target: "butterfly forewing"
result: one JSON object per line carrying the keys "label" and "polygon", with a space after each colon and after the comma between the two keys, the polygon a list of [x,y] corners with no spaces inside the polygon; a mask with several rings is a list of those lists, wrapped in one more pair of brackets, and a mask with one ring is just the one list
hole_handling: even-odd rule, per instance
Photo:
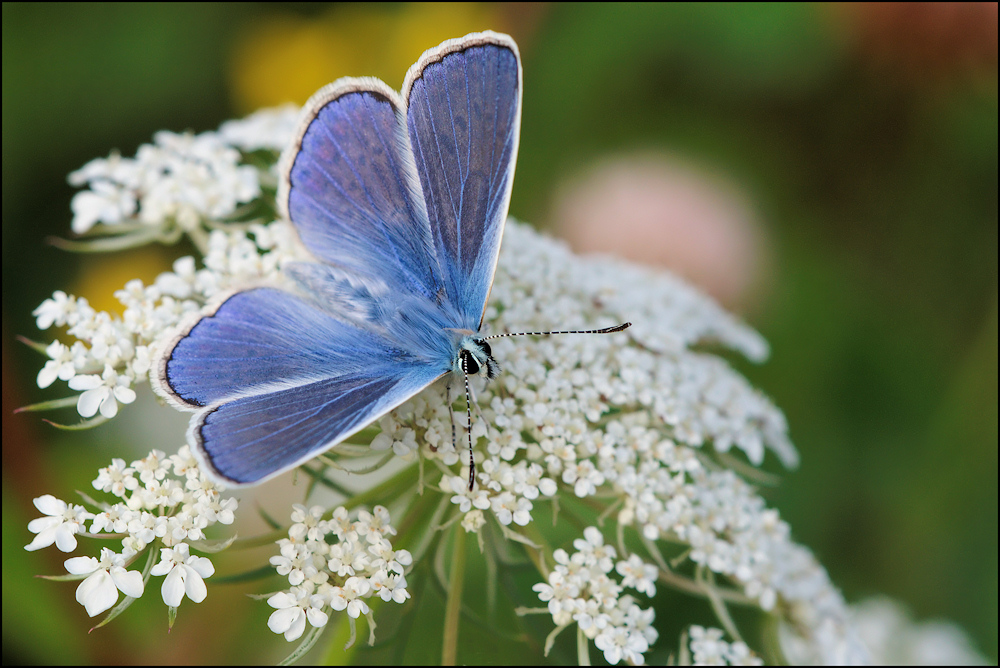
{"label": "butterfly forewing", "polygon": [[443,287],[422,199],[415,191],[416,180],[399,117],[401,106],[398,95],[376,79],[343,79],[323,89],[312,98],[304,110],[297,141],[283,159],[285,171],[279,198],[303,243],[317,259],[354,271],[358,275],[380,278],[394,288],[431,298]]}
{"label": "butterfly forewing", "polygon": [[509,37],[492,33],[482,33],[446,43],[424,54],[408,74],[402,93],[407,107],[407,126],[439,261],[442,265],[449,295],[463,317],[462,327],[478,331],[492,282],[509,204],[518,144],[521,97],[521,71],[517,47]]}

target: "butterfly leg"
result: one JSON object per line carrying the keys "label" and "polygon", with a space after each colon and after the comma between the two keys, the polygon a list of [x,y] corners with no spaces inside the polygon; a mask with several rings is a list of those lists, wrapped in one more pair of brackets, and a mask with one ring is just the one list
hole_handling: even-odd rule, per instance
{"label": "butterfly leg", "polygon": [[451,378],[449,378],[447,387],[445,390],[445,399],[448,403],[448,417],[451,418],[451,449],[458,453],[458,439],[455,435],[455,410],[451,404]]}
{"label": "butterfly leg", "polygon": [[467,427],[469,443],[469,492],[473,491],[476,474],[472,442],[471,425],[471,399],[467,365],[469,352],[463,350],[461,356],[461,364],[465,385],[467,409]]}

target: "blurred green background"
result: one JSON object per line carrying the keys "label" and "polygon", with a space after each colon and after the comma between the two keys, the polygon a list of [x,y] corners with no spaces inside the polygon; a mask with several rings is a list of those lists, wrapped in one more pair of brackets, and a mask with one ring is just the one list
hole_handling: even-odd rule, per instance
{"label": "blurred green background", "polygon": [[[62,573],[60,552],[25,553],[34,496],[87,488],[97,467],[127,452],[121,432],[106,426],[85,435],[56,433],[32,414],[10,415],[17,406],[66,395],[65,387],[39,391],[33,380],[43,360],[13,339],[18,334],[40,339],[30,311],[57,288],[85,296],[98,308],[114,308],[110,293],[135,276],[150,281],[186,248],[155,248],[98,257],[71,256],[44,243],[47,236],[69,234],[69,172],[115,148],[129,156],[158,129],[205,131],[262,106],[303,100],[318,87],[342,75],[376,75],[396,88],[419,53],[445,39],[488,28],[511,33],[522,50],[525,90],[520,150],[511,213],[543,229],[559,218],[575,179],[610,156],[651,155],[689,167],[740,193],[755,244],[732,252],[753,255],[737,289],[719,296],[770,340],[773,357],[762,366],[732,362],[785,411],[803,464],[765,495],[790,523],[796,540],[812,548],[850,602],[881,592],[905,602],[920,619],[944,617],[961,623],[988,657],[997,657],[997,4],[926,5],[389,5],[29,5],[3,4],[3,626],[5,663],[179,663],[277,660],[288,648],[263,628],[267,606],[248,603],[237,590],[185,605],[169,637],[161,603],[145,599],[109,627],[87,635],[88,621],[73,597],[74,586],[35,580],[35,573]],[[671,244],[684,256],[688,243],[636,235],[636,245]],[[722,270],[709,254],[701,273]]]}

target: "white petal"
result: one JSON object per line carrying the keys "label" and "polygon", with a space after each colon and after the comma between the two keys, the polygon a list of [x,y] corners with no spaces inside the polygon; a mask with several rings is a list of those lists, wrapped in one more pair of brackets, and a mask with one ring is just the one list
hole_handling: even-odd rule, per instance
{"label": "white petal", "polygon": [[204,600],[207,595],[207,588],[201,576],[195,569],[185,565],[178,568],[186,570],[184,579],[185,583],[185,591],[188,597],[194,602],[199,603]]}
{"label": "white petal", "polygon": [[130,388],[122,386],[119,386],[114,389],[114,394],[117,400],[124,404],[129,404],[135,401],[136,393]]}
{"label": "white petal", "polygon": [[306,617],[299,608],[295,608],[298,614],[294,619],[290,628],[285,632],[284,636],[287,641],[292,641],[298,639],[304,633],[306,622]]}
{"label": "white petal", "polygon": [[168,559],[164,559],[153,566],[150,573],[155,576],[160,576],[165,575],[171,571],[175,566],[174,562]]}
{"label": "white petal", "polygon": [[[106,395],[107,390],[104,386],[88,390],[82,393],[79,398],[77,408],[80,415],[86,418],[93,417],[97,412]],[[77,376],[73,380],[81,377]]]}
{"label": "white petal", "polygon": [[109,390],[106,397],[105,397],[100,406],[100,411],[103,416],[110,419],[116,416],[118,411],[118,405],[113,392]]}
{"label": "white petal", "polygon": [[38,533],[52,530],[60,525],[65,520],[60,516],[45,516],[47,517],[37,518],[30,521],[27,526],[28,530],[33,533]]}
{"label": "white petal", "polygon": [[267,603],[272,607],[279,609],[289,608],[295,606],[297,602],[294,596],[287,592],[279,592],[267,599]]}
{"label": "white petal", "polygon": [[52,362],[47,362],[43,368],[38,373],[36,381],[39,388],[47,388],[53,383],[58,376],[59,367]]}
{"label": "white petal", "polygon": [[184,584],[181,567],[175,566],[165,578],[161,588],[161,593],[164,603],[171,607],[178,607],[183,599],[185,586]]}
{"label": "white petal", "polygon": [[188,566],[191,568],[202,577],[209,577],[213,575],[215,571],[214,566],[208,557],[195,557],[188,560]]}
{"label": "white petal", "polygon": [[127,571],[121,567],[117,567],[110,570],[111,577],[117,588],[124,594],[133,598],[140,598],[144,592],[144,583],[141,573],[137,571]]}
{"label": "white petal", "polygon": [[63,514],[67,507],[67,503],[49,494],[47,494],[32,500],[37,509],[46,515],[54,516]]}
{"label": "white petal", "polygon": [[309,622],[312,626],[317,628],[325,626],[329,619],[328,615],[318,608],[310,607],[306,614]]}
{"label": "white petal", "polygon": [[55,544],[59,550],[67,553],[75,550],[77,546],[77,541],[75,534],[74,526],[67,523],[63,523],[55,529]]}
{"label": "white petal", "polygon": [[103,385],[103,381],[98,375],[87,374],[89,375],[76,375],[69,383],[69,388],[76,390],[92,390],[100,387]]}
{"label": "white petal", "polygon": [[83,581],[77,589],[76,594],[76,600],[84,606],[89,616],[94,616],[112,607],[118,601],[118,591],[107,571],[101,569]]}
{"label": "white petal", "polygon": [[279,634],[284,633],[290,628],[296,617],[300,612],[297,607],[279,609],[272,613],[269,618],[267,623],[270,630]]}
{"label": "white petal", "polygon": [[92,557],[81,556],[68,559],[64,562],[65,569],[70,573],[76,575],[89,574],[94,572],[99,568],[99,563],[97,559]]}
{"label": "white petal", "polygon": [[[38,532],[32,542],[25,546],[25,550],[30,551],[34,551],[52,545],[56,537],[56,527],[52,527]],[[43,519],[59,519],[57,518],[40,518]],[[32,522],[38,521],[37,519]]]}
{"label": "white petal", "polygon": [[68,381],[74,377],[76,373],[76,369],[72,362],[67,362],[59,366],[58,374],[59,380]]}

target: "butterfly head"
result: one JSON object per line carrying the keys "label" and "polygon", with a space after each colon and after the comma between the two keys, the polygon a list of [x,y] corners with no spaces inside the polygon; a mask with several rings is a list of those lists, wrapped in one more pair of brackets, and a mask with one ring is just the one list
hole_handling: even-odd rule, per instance
{"label": "butterfly head", "polygon": [[460,342],[453,366],[453,370],[457,373],[464,372],[470,376],[479,375],[489,380],[495,379],[500,373],[500,367],[493,357],[490,345],[481,338],[466,335]]}

